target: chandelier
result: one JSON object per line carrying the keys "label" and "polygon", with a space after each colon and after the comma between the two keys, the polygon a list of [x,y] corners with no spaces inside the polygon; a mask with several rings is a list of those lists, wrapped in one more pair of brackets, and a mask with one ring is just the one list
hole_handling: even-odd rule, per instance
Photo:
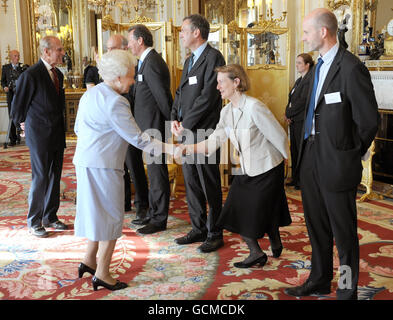
{"label": "chandelier", "polygon": [[117,6],[123,14],[129,15],[132,7],[137,14],[139,10],[146,10],[150,11],[156,8],[157,4],[155,0],[88,0],[88,8],[94,11],[98,14],[107,15],[111,13]]}

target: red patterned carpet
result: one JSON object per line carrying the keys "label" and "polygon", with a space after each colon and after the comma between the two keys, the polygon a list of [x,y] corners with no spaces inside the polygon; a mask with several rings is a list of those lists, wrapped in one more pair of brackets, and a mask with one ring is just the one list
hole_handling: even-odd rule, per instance
{"label": "red patterned carpet", "polygon": [[[283,292],[285,288],[303,283],[310,271],[310,254],[311,250],[305,225],[299,191],[288,187],[287,193],[293,224],[280,230],[285,250],[278,259],[272,257],[267,238],[259,242],[270,258],[263,268],[238,269],[233,267],[233,263],[244,259],[248,254],[247,248],[237,235],[229,232],[224,233],[225,246],[217,252],[206,254],[199,253],[196,249],[199,244],[179,246],[172,240],[188,232],[190,228],[184,190],[178,187],[178,197],[171,201],[170,216],[167,230],[153,235],[139,237],[129,223],[136,215],[127,213],[122,235],[117,244],[110,271],[120,280],[129,284],[129,288],[113,292],[103,289],[93,292],[90,275],[78,280],[77,267],[84,254],[87,241],[73,236],[73,229],[63,232],[53,232],[49,238],[39,239],[28,234],[26,225],[27,201],[31,175],[27,147],[19,146],[0,151],[0,300],[95,300],[99,299],[110,300],[193,300],[198,299],[207,300],[294,300]],[[360,264],[359,299],[393,300],[393,205],[391,201],[381,200],[358,204],[360,251],[361,257]],[[74,145],[66,149],[61,189],[66,196],[61,202],[59,218],[72,226],[75,218],[75,207],[73,199],[69,196],[76,186],[72,159]],[[304,298],[304,300],[334,299],[338,276],[337,272],[338,262],[337,254],[335,258],[336,275],[330,295]]]}

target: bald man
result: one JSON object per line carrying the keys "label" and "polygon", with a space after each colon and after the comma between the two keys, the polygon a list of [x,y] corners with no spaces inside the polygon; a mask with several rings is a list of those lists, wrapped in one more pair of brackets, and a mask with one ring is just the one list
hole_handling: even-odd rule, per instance
{"label": "bald man", "polygon": [[288,295],[297,296],[322,295],[331,293],[331,282],[333,278],[333,240],[336,245],[340,262],[340,277],[336,293],[339,300],[357,299],[357,288],[359,273],[359,243],[357,231],[357,222],[356,199],[357,187],[361,181],[362,169],[361,159],[364,157],[377,132],[379,119],[377,104],[368,69],[360,62],[358,58],[337,43],[337,20],[333,13],[326,9],[316,9],[305,18],[303,24],[303,39],[309,46],[309,51],[319,51],[318,63],[312,71],[313,81],[309,93],[298,162],[300,173],[300,180],[305,219],[312,248],[311,271],[307,281],[301,286],[284,289]]}
{"label": "bald man", "polygon": [[[20,61],[20,55],[19,51],[15,50],[10,50],[9,55],[10,63],[3,65],[2,70],[1,85],[4,91],[7,95],[8,112],[10,116],[11,110],[11,105],[15,90],[16,84],[16,80],[19,78],[20,74],[28,68],[28,65],[24,65],[18,61]],[[8,145],[13,146],[20,143],[20,133],[16,129],[14,124],[10,119],[11,123],[9,134],[9,141]],[[6,148],[8,140],[4,145],[5,149]]]}

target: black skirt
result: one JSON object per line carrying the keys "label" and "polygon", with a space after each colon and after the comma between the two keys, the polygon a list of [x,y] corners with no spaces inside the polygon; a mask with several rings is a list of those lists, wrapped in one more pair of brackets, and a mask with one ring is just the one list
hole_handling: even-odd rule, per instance
{"label": "black skirt", "polygon": [[284,161],[277,166],[265,173],[252,177],[245,175],[238,175],[234,177],[233,181],[219,219],[218,225],[224,229],[248,237],[256,239],[263,238],[265,234],[275,230],[280,226],[285,226],[290,225],[292,221],[289,212],[284,186]]}

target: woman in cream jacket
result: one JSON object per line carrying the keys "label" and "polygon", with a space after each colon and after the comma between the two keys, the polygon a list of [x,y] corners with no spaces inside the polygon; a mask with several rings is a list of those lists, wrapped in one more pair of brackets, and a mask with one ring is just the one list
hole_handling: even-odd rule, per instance
{"label": "woman in cream jacket", "polygon": [[279,226],[285,226],[291,223],[284,187],[284,159],[288,158],[289,148],[287,135],[284,130],[267,107],[260,101],[243,93],[249,89],[249,80],[243,68],[239,65],[228,65],[217,68],[217,88],[220,92],[223,99],[227,99],[231,102],[223,108],[220,115],[220,120],[215,130],[208,139],[197,144],[189,145],[183,145],[181,150],[183,154],[195,153],[208,154],[212,153],[229,138],[232,144],[239,154],[241,173],[235,176],[230,189],[219,220],[219,225],[232,232],[240,234],[250,249],[250,255],[244,261],[235,263],[235,267],[247,268],[256,264],[265,265],[267,257],[258,244],[258,240],[268,233],[274,258],[280,256],[282,249],[280,235],[278,230]]}

